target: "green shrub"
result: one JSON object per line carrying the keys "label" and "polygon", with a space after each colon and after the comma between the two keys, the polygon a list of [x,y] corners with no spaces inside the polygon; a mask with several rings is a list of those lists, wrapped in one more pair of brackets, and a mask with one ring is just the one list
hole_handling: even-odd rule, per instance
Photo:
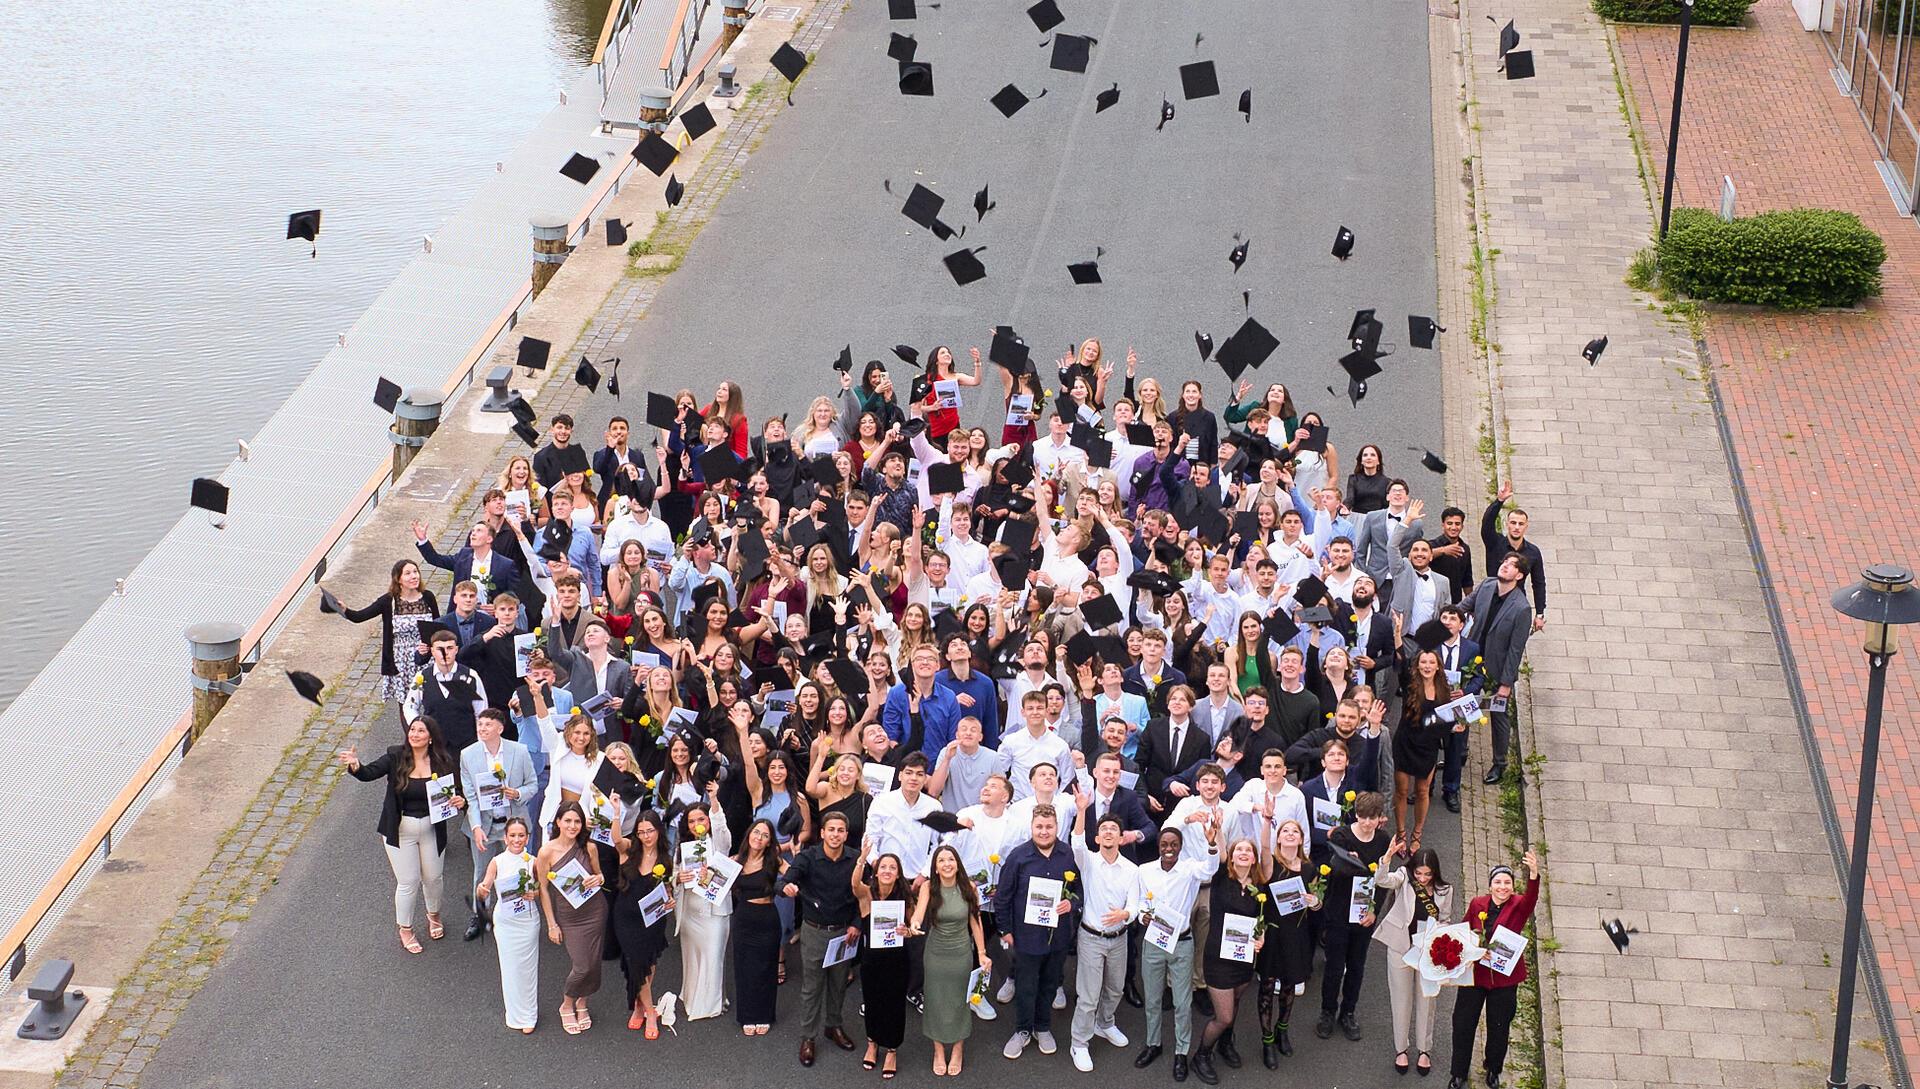
{"label": "green shrub", "polygon": [[1882,239],[1852,213],[1819,209],[1794,209],[1738,218],[1729,224],[1705,209],[1674,209],[1669,232],[1659,248],[1659,271],[1662,284],[1692,298],[1793,309],[1851,305],[1880,291],[1885,248]]}
{"label": "green shrub", "polygon": [[[1682,0],[1592,0],[1593,10],[1603,18],[1620,21],[1652,23],[1679,23],[1681,16]],[[1737,26],[1743,22],[1754,0],[1695,0],[1693,23],[1705,26]]]}

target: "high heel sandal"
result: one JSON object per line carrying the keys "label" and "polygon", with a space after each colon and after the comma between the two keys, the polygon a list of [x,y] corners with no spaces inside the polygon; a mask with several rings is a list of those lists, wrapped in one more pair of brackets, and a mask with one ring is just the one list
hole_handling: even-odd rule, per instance
{"label": "high heel sandal", "polygon": [[887,1048],[885,1055],[884,1062],[881,1072],[882,1080],[892,1080],[897,1076],[896,1061],[896,1050]]}
{"label": "high heel sandal", "polygon": [[643,1037],[647,1040],[659,1040],[659,1029],[656,1012],[649,1008],[646,1015]]}
{"label": "high heel sandal", "polygon": [[871,1071],[876,1069],[878,1062],[877,1054],[878,1050],[871,1040],[869,1041],[866,1055],[861,1060],[862,1067],[866,1070]]}
{"label": "high heel sandal", "polygon": [[401,944],[406,951],[412,954],[422,954],[423,949],[414,934],[412,926],[399,926],[398,930]]}
{"label": "high heel sandal", "polygon": [[427,912],[429,938],[433,940],[441,940],[446,933],[440,917],[435,913]]}
{"label": "high heel sandal", "polygon": [[592,1022],[590,1014],[585,1002],[581,1001],[576,1004],[576,1018],[580,1031],[584,1032],[592,1027]]}
{"label": "high heel sandal", "polygon": [[643,1027],[646,1011],[644,1007],[636,1000],[627,1024],[628,1030],[639,1031]]}
{"label": "high heel sandal", "polygon": [[570,1035],[578,1035],[582,1030],[574,1010],[566,1006],[561,1006],[559,1012],[564,1031]]}

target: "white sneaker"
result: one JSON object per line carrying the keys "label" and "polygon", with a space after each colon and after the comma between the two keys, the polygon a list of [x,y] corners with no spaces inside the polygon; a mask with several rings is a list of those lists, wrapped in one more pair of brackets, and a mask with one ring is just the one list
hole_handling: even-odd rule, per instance
{"label": "white sneaker", "polygon": [[1057,1052],[1057,1042],[1051,1031],[1042,1031],[1034,1034],[1034,1038],[1042,1054],[1051,1055]]}
{"label": "white sneaker", "polygon": [[1057,1010],[1066,1010],[1068,1003],[1066,993],[1063,987],[1057,989],[1052,1004],[1052,1009]]}
{"label": "white sneaker", "polygon": [[1019,1058],[1026,1048],[1032,1041],[1032,1037],[1027,1031],[1016,1031],[1008,1040],[1003,1050],[1004,1057],[1011,1060]]}
{"label": "white sneaker", "polygon": [[1073,1063],[1076,1069],[1082,1072],[1093,1072],[1093,1063],[1088,1046],[1074,1046],[1070,1049]]}
{"label": "white sneaker", "polygon": [[979,1002],[971,1005],[972,1012],[977,1018],[987,1021],[995,1020],[997,1016],[997,1011],[993,1005],[983,999]]}
{"label": "white sneaker", "polygon": [[995,1001],[1004,1004],[1012,1002],[1015,996],[1015,982],[1010,976],[1003,983],[995,994]]}
{"label": "white sneaker", "polygon": [[1097,1034],[1118,1048],[1126,1048],[1129,1044],[1129,1038],[1114,1024],[1102,1029],[1097,1030]]}

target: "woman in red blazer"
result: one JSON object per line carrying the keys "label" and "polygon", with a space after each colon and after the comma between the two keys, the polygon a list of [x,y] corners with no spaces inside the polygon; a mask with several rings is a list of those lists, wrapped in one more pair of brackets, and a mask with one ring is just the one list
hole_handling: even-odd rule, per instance
{"label": "woman in red blazer", "polygon": [[[1487,1017],[1485,1080],[1488,1089],[1498,1089],[1517,1003],[1517,987],[1528,976],[1524,949],[1507,974],[1495,973],[1484,959],[1473,967],[1473,985],[1461,988],[1453,1013],[1453,1045],[1449,1089],[1464,1089],[1467,1083],[1474,1039],[1479,1027],[1483,1006]],[[1494,865],[1489,874],[1489,892],[1472,899],[1464,920],[1478,931],[1485,946],[1500,926],[1523,935],[1537,902],[1540,874],[1537,856],[1529,850],[1522,859],[1529,878],[1525,892],[1516,894],[1513,869],[1503,865]]]}

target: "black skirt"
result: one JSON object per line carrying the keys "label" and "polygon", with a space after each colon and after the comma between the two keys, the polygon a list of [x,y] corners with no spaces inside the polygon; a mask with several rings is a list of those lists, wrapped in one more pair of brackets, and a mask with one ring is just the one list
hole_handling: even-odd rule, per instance
{"label": "black skirt", "polygon": [[909,960],[906,948],[875,950],[869,946],[861,955],[861,977],[867,1038],[883,1049],[898,1049],[905,1037]]}
{"label": "black skirt", "polygon": [[735,905],[731,929],[734,951],[735,1008],[738,1022],[743,1025],[772,1025],[775,1021],[778,987],[778,962],[781,945],[780,921],[775,905],[740,902]]}
{"label": "black skirt", "polygon": [[668,943],[667,928],[670,915],[651,926],[646,926],[638,903],[661,882],[649,876],[640,876],[632,879],[628,886],[619,893],[614,901],[612,916],[613,930],[618,939],[618,953],[626,980],[627,1005],[630,1009],[638,998],[642,987]]}

